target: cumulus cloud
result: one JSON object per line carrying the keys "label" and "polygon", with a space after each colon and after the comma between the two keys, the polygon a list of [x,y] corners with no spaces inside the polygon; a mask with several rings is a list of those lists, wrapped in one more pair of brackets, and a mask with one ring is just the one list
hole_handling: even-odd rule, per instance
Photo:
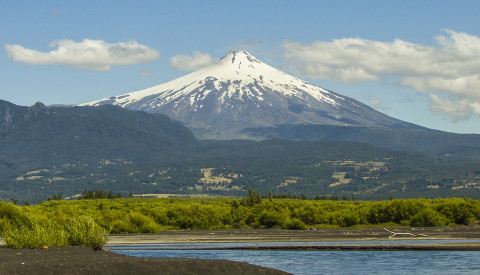
{"label": "cumulus cloud", "polygon": [[8,57],[14,61],[30,65],[67,65],[77,69],[100,71],[109,71],[111,66],[120,65],[128,65],[149,62],[160,58],[161,54],[157,51],[146,46],[133,41],[113,43],[108,43],[102,40],[96,40],[84,39],[83,41],[77,42],[70,40],[60,40],[51,43],[49,47],[56,48],[49,52],[41,52],[36,50],[24,48],[22,45],[13,45],[7,44],[5,47]]}
{"label": "cumulus cloud", "polygon": [[197,70],[208,66],[217,63],[218,59],[213,58],[207,53],[194,52],[193,56],[183,55],[179,55],[175,56],[170,59],[171,63],[171,67],[176,70]]}
{"label": "cumulus cloud", "polygon": [[433,113],[438,114],[443,114],[447,115],[451,117],[455,120],[467,119],[473,114],[480,115],[480,102],[466,99],[459,99],[453,100],[438,96],[434,94],[430,94],[430,108]]}
{"label": "cumulus cloud", "polygon": [[[434,113],[450,114],[455,119],[467,118],[473,114],[478,114],[474,106],[480,105],[480,37],[451,30],[445,30],[445,34],[434,37],[437,42],[437,46],[428,46],[409,42],[398,39],[390,42],[377,41],[358,38],[346,38],[334,40],[329,42],[321,41],[316,41],[309,43],[302,43],[291,41],[284,41],[282,45],[287,62],[291,65],[303,76],[314,78],[331,79],[351,83],[356,83],[364,81],[380,81],[394,77],[402,85],[422,91],[427,91],[434,96],[430,98],[431,108]],[[457,104],[457,108],[446,108],[452,104]],[[455,100],[447,99],[447,95],[453,95]]]}

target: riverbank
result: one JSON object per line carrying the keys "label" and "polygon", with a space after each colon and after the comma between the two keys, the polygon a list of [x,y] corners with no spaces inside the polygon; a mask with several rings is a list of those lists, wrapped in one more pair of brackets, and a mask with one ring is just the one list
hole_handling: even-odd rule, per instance
{"label": "riverbank", "polygon": [[264,267],[244,263],[225,260],[185,259],[136,258],[107,251],[95,251],[91,249],[82,247],[67,247],[40,249],[13,249],[0,247],[0,273],[3,274],[181,274],[264,274],[279,275],[288,273]]}
{"label": "riverbank", "polygon": [[[389,227],[388,231],[383,228],[372,227],[364,228],[323,228],[312,230],[246,229],[236,230],[215,230],[167,231],[155,234],[140,234],[110,235],[110,239],[106,246],[107,251],[95,251],[91,249],[80,247],[70,247],[39,249],[12,249],[0,246],[0,272],[7,274],[116,274],[120,273],[149,274],[153,273],[176,274],[288,274],[280,271],[244,263],[222,260],[147,258],[141,258],[125,256],[108,251],[109,247],[133,244],[211,243],[266,243],[257,245],[238,247],[230,245],[221,249],[248,249],[319,250],[476,250],[480,250],[480,242],[468,242],[468,239],[480,239],[480,225],[441,227],[431,228]],[[414,244],[369,244],[368,241],[405,240],[409,239],[438,240],[459,240],[459,242],[444,243]],[[367,241],[360,245],[331,244],[325,245],[309,245],[308,242],[327,242],[329,241]],[[284,245],[280,247],[267,244],[273,242],[307,242],[307,244]]]}
{"label": "riverbank", "polygon": [[108,245],[125,244],[171,243],[210,243],[261,242],[311,242],[334,241],[367,241],[371,240],[408,239],[480,239],[480,225],[474,225],[470,226],[438,227],[413,228],[409,227],[388,227],[387,229],[396,233],[411,233],[413,236],[399,234],[395,235],[380,227],[350,228],[318,228],[314,230],[291,230],[269,229],[249,229],[227,230],[178,230],[166,231],[155,234],[138,234],[110,235]]}

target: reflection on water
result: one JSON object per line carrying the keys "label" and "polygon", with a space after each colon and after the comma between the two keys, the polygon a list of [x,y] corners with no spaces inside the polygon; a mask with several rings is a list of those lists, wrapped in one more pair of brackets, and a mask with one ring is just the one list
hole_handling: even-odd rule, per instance
{"label": "reflection on water", "polygon": [[415,240],[363,241],[335,242],[253,243],[206,243],[184,244],[146,244],[124,245],[109,245],[105,247],[115,252],[132,256],[143,257],[164,257],[214,259],[224,259],[245,262],[286,271],[295,274],[440,274],[480,274],[480,252],[474,251],[322,251],[250,250],[188,250],[192,249],[211,248],[221,247],[266,245],[270,246],[301,245],[327,245],[331,244],[344,245],[379,244],[411,244],[424,243],[428,244],[451,243],[480,242],[479,239],[473,240]]}

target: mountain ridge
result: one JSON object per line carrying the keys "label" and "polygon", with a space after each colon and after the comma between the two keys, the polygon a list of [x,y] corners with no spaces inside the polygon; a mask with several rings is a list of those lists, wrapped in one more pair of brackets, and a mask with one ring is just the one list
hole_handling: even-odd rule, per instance
{"label": "mountain ridge", "polygon": [[301,124],[403,128],[425,128],[387,116],[358,101],[301,80],[264,63],[246,51],[230,51],[217,63],[166,83],[142,90],[82,104],[92,106],[107,104],[117,105],[128,109],[162,113],[194,130],[202,139],[230,139],[243,138],[258,139],[241,132],[244,128],[269,127],[285,124]]}
{"label": "mountain ridge", "polygon": [[[140,111],[129,111],[117,106],[108,105],[97,107],[47,107],[39,102],[30,107],[18,106],[6,101],[0,101],[0,126],[0,142],[2,155],[0,159],[16,156],[43,159],[48,158],[61,160],[75,154],[80,158],[88,158],[91,153],[92,148],[109,156],[128,157],[135,154],[135,148],[148,148],[152,152],[174,152],[175,148],[182,148],[188,146],[195,145],[197,141],[189,130],[179,124],[172,121],[168,117],[161,114],[150,114]],[[16,149],[9,150],[9,146]],[[18,143],[22,146],[13,146]]]}
{"label": "mountain ridge", "polygon": [[[81,193],[84,189],[95,190],[112,190],[126,195],[131,192],[137,194],[163,193],[241,195],[251,186],[266,195],[269,190],[282,194],[355,195],[355,197],[374,195],[386,198],[392,194],[396,197],[418,192],[417,196],[433,195],[480,194],[478,187],[480,176],[477,160],[433,156],[420,153],[395,151],[362,143],[338,141],[293,141],[274,138],[262,141],[240,140],[197,140],[187,128],[169,119],[166,115],[127,110],[117,106],[107,105],[95,107],[46,107],[41,102],[29,107],[18,106],[4,101],[0,101],[0,163],[0,199],[14,198],[33,202],[58,193],[70,196]],[[291,132],[298,134],[309,131],[295,128]],[[464,149],[474,152],[475,144]],[[362,127],[337,127],[343,130]],[[347,132],[344,137],[348,138],[351,134]],[[313,134],[320,132],[314,129]]]}

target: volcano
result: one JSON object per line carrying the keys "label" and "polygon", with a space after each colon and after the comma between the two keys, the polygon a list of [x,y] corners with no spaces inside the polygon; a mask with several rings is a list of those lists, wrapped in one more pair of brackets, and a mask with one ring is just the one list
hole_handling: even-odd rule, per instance
{"label": "volcano", "polygon": [[230,51],[217,63],[166,83],[143,90],[93,101],[82,105],[96,106],[107,104],[117,105],[130,110],[142,110],[148,112],[165,114],[188,127],[201,139],[258,139],[258,136],[252,136],[244,129],[250,129],[288,125],[315,125],[381,127],[398,129],[418,128],[418,126],[385,115],[358,101],[304,81],[279,70],[264,63],[246,51]]}

